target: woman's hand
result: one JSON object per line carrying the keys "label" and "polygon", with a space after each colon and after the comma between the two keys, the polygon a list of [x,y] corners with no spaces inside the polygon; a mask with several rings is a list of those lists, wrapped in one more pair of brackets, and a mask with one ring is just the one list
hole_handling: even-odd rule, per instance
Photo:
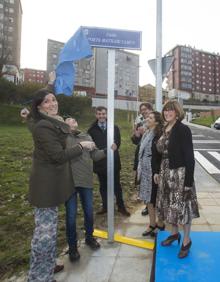
{"label": "woman's hand", "polygon": [[191,199],[192,195],[192,187],[185,186],[184,189],[184,193],[183,194],[185,202],[186,201]]}
{"label": "woman's hand", "polygon": [[94,150],[95,148],[96,147],[94,142],[90,141],[83,141],[79,143],[82,147],[90,151]]}
{"label": "woman's hand", "polygon": [[117,146],[114,142],[111,147],[111,148],[113,151],[117,150]]}
{"label": "woman's hand", "polygon": [[26,120],[30,112],[27,108],[23,108],[20,112],[20,116],[25,120]]}
{"label": "woman's hand", "polygon": [[155,183],[155,184],[159,184],[159,174],[154,174],[153,178]]}

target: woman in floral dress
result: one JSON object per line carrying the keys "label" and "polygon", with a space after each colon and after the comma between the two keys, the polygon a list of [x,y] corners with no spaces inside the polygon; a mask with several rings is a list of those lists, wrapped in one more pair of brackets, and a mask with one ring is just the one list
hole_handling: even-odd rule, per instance
{"label": "woman in floral dress", "polygon": [[162,154],[162,161],[159,175],[154,176],[155,180],[159,185],[157,204],[158,217],[163,220],[172,225],[172,231],[170,236],[165,240],[161,242],[162,246],[169,246],[176,240],[180,242],[181,235],[178,231],[178,226],[183,225],[184,236],[182,245],[178,255],[179,258],[183,258],[188,255],[192,242],[190,238],[190,232],[192,219],[199,217],[199,213],[195,187],[194,182],[194,157],[192,139],[192,135],[189,127],[185,125],[181,122],[184,117],[183,109],[177,101],[169,101],[163,106],[162,115],[166,123],[163,135],[161,137],[158,141],[157,146],[158,152]]}

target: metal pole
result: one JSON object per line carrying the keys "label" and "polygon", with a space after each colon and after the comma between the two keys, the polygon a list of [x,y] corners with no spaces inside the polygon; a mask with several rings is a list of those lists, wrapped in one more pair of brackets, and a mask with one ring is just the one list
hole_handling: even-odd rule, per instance
{"label": "metal pole", "polygon": [[161,112],[162,108],[162,0],[157,0],[157,11],[156,30],[156,110],[160,112]]}
{"label": "metal pole", "polygon": [[114,153],[112,149],[111,150],[111,146],[114,142],[114,97],[115,75],[115,50],[113,49],[109,49],[108,52],[108,89],[107,110],[108,108],[107,115],[107,120],[108,118],[107,127],[107,188],[108,210],[108,214],[107,218],[108,224],[108,241],[110,242],[114,242]]}

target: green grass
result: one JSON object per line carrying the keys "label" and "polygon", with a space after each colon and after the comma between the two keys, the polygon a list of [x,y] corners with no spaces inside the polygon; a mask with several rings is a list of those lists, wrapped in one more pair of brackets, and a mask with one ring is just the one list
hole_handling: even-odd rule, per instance
{"label": "green grass", "polygon": [[12,105],[0,104],[0,124],[3,125],[19,125],[21,124],[21,120],[19,115],[20,111],[22,108],[22,106],[16,105]]}
{"label": "green grass", "polygon": [[[13,112],[13,117],[8,121],[6,115],[4,119],[7,123],[18,124],[20,126],[10,125],[0,125],[0,145],[1,149],[0,162],[0,280],[11,276],[18,273],[19,271],[28,269],[30,250],[30,246],[34,225],[33,210],[27,200],[28,184],[31,162],[33,145],[31,136],[25,126],[17,119],[20,108],[15,106],[5,108],[1,106],[2,112]],[[132,169],[135,146],[130,142],[131,128],[131,123],[128,122],[128,117],[126,111],[116,111],[116,123],[120,126],[122,137],[122,143],[120,151],[122,162],[121,182],[123,186],[125,203],[132,208],[136,204],[131,200],[134,193],[133,182],[133,174]],[[66,245],[65,230],[64,207],[61,207],[59,213],[58,248],[58,254]],[[86,129],[95,118],[92,109],[91,112],[80,118],[79,121],[80,128]],[[94,207],[96,211],[101,205],[97,180],[95,177],[94,198]],[[106,226],[106,218],[100,217],[95,217],[95,226],[105,228]],[[83,225],[82,220],[82,211],[79,209],[78,226],[79,231]],[[115,220],[116,224],[120,222],[121,217],[116,213]],[[1,115],[0,120],[3,121],[3,115]]]}
{"label": "green grass", "polygon": [[193,119],[192,122],[193,123],[201,125],[208,127],[211,127],[211,124],[215,123],[214,122],[217,118],[217,117],[213,119],[213,117],[211,116],[207,117],[204,117]]}

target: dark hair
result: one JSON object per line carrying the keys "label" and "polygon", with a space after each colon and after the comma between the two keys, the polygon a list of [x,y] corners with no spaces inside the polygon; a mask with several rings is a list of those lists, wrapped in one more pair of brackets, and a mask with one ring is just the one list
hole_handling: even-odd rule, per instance
{"label": "dark hair", "polygon": [[154,130],[155,135],[159,138],[162,134],[164,125],[164,123],[161,113],[157,111],[152,111],[149,115],[153,114],[154,116],[155,122],[157,122],[157,124]]}
{"label": "dark hair", "polygon": [[177,118],[177,120],[182,121],[184,119],[184,115],[185,115],[182,107],[178,101],[174,100],[168,100],[163,107],[162,112],[162,116],[165,121],[164,112],[165,111],[174,110],[176,114]]}
{"label": "dark hair", "polygon": [[107,113],[107,108],[103,106],[100,106],[96,107],[95,111],[97,114],[97,111],[100,111],[105,110]]}
{"label": "dark hair", "polygon": [[139,111],[142,107],[143,106],[144,106],[149,110],[153,111],[153,107],[151,103],[147,102],[144,102],[140,104],[139,107]]}
{"label": "dark hair", "polygon": [[38,107],[43,101],[46,95],[50,94],[51,93],[48,89],[44,88],[43,88],[39,90],[34,93],[34,97],[32,101],[31,111],[31,115],[33,119],[38,120],[36,119],[40,119],[40,117]]}

